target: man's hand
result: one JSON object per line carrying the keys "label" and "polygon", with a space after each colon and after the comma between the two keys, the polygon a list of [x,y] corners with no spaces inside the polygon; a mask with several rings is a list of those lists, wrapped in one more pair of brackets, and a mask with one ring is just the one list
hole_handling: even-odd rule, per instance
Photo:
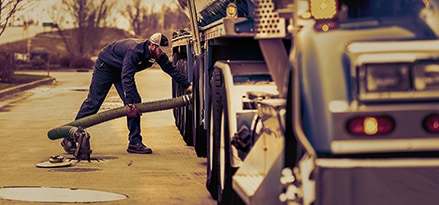
{"label": "man's hand", "polygon": [[192,85],[191,85],[186,89],[185,93],[188,94],[192,94]]}
{"label": "man's hand", "polygon": [[142,114],[138,107],[134,104],[127,104],[128,108],[126,114],[128,118],[133,118],[140,117]]}

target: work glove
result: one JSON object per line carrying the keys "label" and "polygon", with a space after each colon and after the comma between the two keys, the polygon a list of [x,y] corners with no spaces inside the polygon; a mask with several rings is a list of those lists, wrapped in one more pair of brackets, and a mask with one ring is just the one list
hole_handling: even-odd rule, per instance
{"label": "work glove", "polygon": [[126,114],[128,118],[134,118],[139,117],[143,114],[142,113],[139,109],[135,104],[127,104],[128,108]]}
{"label": "work glove", "polygon": [[186,89],[185,93],[188,94],[192,94],[192,85],[191,85]]}

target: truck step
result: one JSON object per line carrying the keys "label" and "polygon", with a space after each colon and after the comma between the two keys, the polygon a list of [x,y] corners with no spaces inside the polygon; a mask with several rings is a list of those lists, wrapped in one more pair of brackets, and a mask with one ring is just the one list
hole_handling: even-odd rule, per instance
{"label": "truck step", "polygon": [[247,195],[248,196],[253,196],[260,184],[261,184],[264,177],[263,175],[235,175],[234,177],[235,181],[239,186]]}

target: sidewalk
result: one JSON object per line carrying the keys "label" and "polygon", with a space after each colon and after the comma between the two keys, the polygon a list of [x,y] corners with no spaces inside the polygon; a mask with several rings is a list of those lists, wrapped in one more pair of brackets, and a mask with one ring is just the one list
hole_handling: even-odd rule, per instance
{"label": "sidewalk", "polygon": [[54,79],[55,81],[56,79],[52,77],[47,76],[49,77],[39,80],[24,84],[22,84],[12,87],[6,89],[0,90],[0,99],[6,96],[11,95],[15,93],[30,89],[37,87],[41,85],[45,85],[53,83]]}
{"label": "sidewalk", "polygon": [[[193,147],[187,146],[175,126],[172,110],[147,113],[142,114],[142,126],[143,142],[153,149],[153,153],[148,155],[129,154],[126,150],[128,133],[125,118],[120,118],[96,125],[87,129],[91,136],[92,161],[75,162],[71,167],[53,168],[36,168],[37,163],[48,160],[51,155],[61,155],[67,159],[74,157],[64,153],[60,145],[61,140],[50,140],[47,136],[47,131],[73,119],[81,103],[86,97],[92,72],[51,72],[52,81],[37,82],[18,88],[8,89],[8,102],[0,101],[0,117],[0,154],[2,158],[0,169],[0,205],[79,204],[93,204],[98,200],[99,205],[157,204],[176,205],[212,205],[216,203],[210,196],[205,187],[206,159],[196,157]],[[137,86],[143,102],[171,98],[171,80],[165,73],[158,69],[142,71],[136,75]],[[108,109],[120,106],[120,100],[116,91],[112,89],[102,107]],[[6,198],[13,194],[21,199]],[[57,83],[50,84],[55,78]],[[117,196],[113,201],[110,196]]]}

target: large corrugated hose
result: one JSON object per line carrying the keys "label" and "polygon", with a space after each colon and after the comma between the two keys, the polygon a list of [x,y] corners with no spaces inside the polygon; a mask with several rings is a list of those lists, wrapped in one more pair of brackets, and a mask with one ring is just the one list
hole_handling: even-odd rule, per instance
{"label": "large corrugated hose", "polygon": [[[90,127],[97,124],[125,116],[128,108],[127,106],[123,106],[109,110],[100,112],[68,123],[56,128],[52,129],[48,131],[48,139],[54,140],[62,138],[69,137],[69,131],[73,128],[79,127],[84,128]],[[169,109],[186,106],[192,103],[192,94],[187,94],[189,95],[184,95],[174,98],[167,99],[147,102],[141,103],[136,104],[136,105],[142,113],[147,112],[151,112]]]}

